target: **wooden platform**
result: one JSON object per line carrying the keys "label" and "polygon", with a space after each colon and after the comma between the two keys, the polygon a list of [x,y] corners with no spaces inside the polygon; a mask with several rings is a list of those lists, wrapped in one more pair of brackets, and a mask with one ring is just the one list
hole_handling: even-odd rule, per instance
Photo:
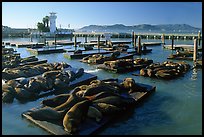
{"label": "wooden platform", "polygon": [[143,47],[144,45],[147,46],[161,46],[162,43],[160,42],[146,42],[142,43]]}
{"label": "wooden platform", "polygon": [[[26,118],[29,122],[33,122],[35,125],[40,127],[50,133],[56,135],[71,135],[70,133],[66,132],[63,128],[63,127],[62,123],[57,122],[53,123],[45,121],[42,121],[36,120],[31,117],[24,112],[23,114],[22,112],[22,117]],[[114,117],[106,116],[108,117],[104,117],[100,123],[97,123],[93,120],[89,118],[85,118],[87,119],[82,123],[80,127],[80,132],[77,134],[80,135],[90,135],[94,133],[98,130],[102,128],[103,128],[103,126],[109,122],[110,122],[111,119],[114,119]],[[137,106],[140,103],[155,91],[156,87],[154,86],[147,85],[145,84],[137,83],[144,87],[146,87],[148,91],[146,92],[136,92],[131,94],[131,96],[135,99],[135,103],[133,103]],[[39,107],[37,108],[32,108],[35,109],[41,108]],[[125,94],[124,96],[126,96]]]}
{"label": "wooden platform", "polygon": [[62,53],[67,51],[62,48],[58,48],[52,47],[53,48],[47,47],[49,48],[42,48],[34,49],[30,48],[27,50],[34,54],[45,54],[58,53]]}
{"label": "wooden platform", "polygon": [[97,54],[106,54],[113,53],[113,51],[101,51],[101,49],[99,53],[98,50],[96,53],[96,50],[92,52],[87,52],[83,53],[82,51],[82,54],[74,54],[73,52],[69,53],[69,52],[64,53],[64,57],[71,59],[81,59],[87,56]]}
{"label": "wooden platform", "polygon": [[[74,42],[73,41],[63,40],[57,40],[56,43],[58,45],[74,45]],[[55,41],[47,41],[49,45],[51,45],[55,44]],[[79,42],[75,42],[77,43],[77,45],[81,43],[82,42],[77,41]]]}
{"label": "wooden platform", "polygon": [[[178,50],[182,49],[187,50],[193,50],[194,49],[194,45],[180,44],[175,44],[177,45],[173,45],[173,50],[177,50],[178,48]],[[170,49],[171,50],[172,49],[172,45],[164,45],[165,50],[166,49]],[[202,51],[202,47],[199,47],[198,45],[198,51]]]}
{"label": "wooden platform", "polygon": [[[113,45],[118,44],[131,44],[133,42],[129,41],[111,41],[112,46]],[[108,41],[108,43],[109,43],[109,42]]]}
{"label": "wooden platform", "polygon": [[128,50],[127,53],[130,54],[138,55],[145,54],[153,52],[152,51],[152,49],[148,49],[144,50],[141,50],[141,54],[138,53],[137,51],[133,50]]}
{"label": "wooden platform", "polygon": [[98,66],[97,64],[97,69],[101,69],[115,73],[125,73],[134,71],[139,70],[147,66],[148,65],[134,65],[133,67],[126,69],[128,68],[121,68],[113,69],[109,67],[104,65],[105,64],[99,64]]}
{"label": "wooden platform", "polygon": [[24,63],[20,63],[19,66],[30,65],[35,65],[40,64],[47,63],[47,60],[40,60],[36,61],[28,62]]}

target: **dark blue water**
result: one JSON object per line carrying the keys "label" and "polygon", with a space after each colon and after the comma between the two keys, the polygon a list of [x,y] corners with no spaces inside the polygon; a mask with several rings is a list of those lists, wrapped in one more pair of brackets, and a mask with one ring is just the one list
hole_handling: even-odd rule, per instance
{"label": "dark blue water", "polygon": [[[40,59],[46,59],[50,62],[66,62],[77,68],[83,67],[87,73],[88,72],[97,75],[99,79],[110,78],[116,78],[123,79],[127,77],[131,77],[135,79],[136,82],[152,85],[156,86],[156,92],[146,99],[143,103],[133,110],[125,113],[120,118],[109,123],[104,129],[97,133],[103,135],[111,135],[115,134],[122,135],[176,135],[189,135],[193,134],[200,135],[202,134],[202,69],[195,69],[188,72],[182,77],[174,80],[170,80],[166,81],[152,78],[135,76],[131,75],[133,72],[122,74],[116,74],[102,70],[98,70],[94,66],[83,63],[78,60],[73,60],[65,58],[62,53],[54,53],[56,54],[38,55],[36,56]],[[10,134],[19,135],[29,134],[36,135],[45,135],[50,134],[31,123],[25,119],[21,117],[21,113],[39,105],[39,102],[45,98],[38,99],[39,100],[23,104],[21,104],[16,100],[11,104],[2,104],[2,134],[6,135]],[[152,59],[156,62],[162,62],[167,60],[166,58],[171,54],[172,50],[165,50],[160,46],[148,47],[153,49],[152,53],[140,56],[134,56],[135,58],[139,57],[143,57],[147,58]],[[21,52],[21,57],[25,57],[33,55],[24,48],[15,48],[20,54]],[[29,38],[19,38],[17,39],[3,39],[3,41],[29,41]],[[193,41],[185,41],[175,41],[175,44],[193,44]],[[160,42],[160,40],[146,40],[146,39],[141,42]],[[130,41],[131,39],[111,39],[114,40],[124,40]],[[172,41],[166,40],[166,44],[171,44]],[[78,40],[83,42],[85,38],[78,38]],[[88,40],[97,40],[97,38],[88,38]],[[188,63],[192,65],[192,61],[187,61]],[[39,40],[35,39],[34,38],[34,42]],[[71,47],[69,46],[65,46],[66,48]]]}

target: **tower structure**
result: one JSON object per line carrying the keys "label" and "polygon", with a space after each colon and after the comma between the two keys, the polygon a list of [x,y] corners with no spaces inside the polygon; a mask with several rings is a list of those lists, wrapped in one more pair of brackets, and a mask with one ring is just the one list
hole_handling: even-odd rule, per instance
{"label": "tower structure", "polygon": [[50,33],[55,33],[56,31],[56,19],[57,17],[55,12],[50,12],[49,21],[50,19]]}

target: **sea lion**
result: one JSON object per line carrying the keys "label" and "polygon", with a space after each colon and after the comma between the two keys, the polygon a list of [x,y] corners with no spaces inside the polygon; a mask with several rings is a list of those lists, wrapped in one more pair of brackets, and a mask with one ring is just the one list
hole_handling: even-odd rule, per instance
{"label": "sea lion", "polygon": [[67,101],[70,96],[70,94],[62,94],[58,95],[52,98],[46,99],[42,101],[41,100],[41,104],[43,104],[45,106],[52,107],[56,107]]}
{"label": "sea lion", "polygon": [[9,85],[5,84],[3,85],[2,86],[2,102],[7,103],[12,103],[15,97],[16,93],[15,89],[13,89],[15,88]]}
{"label": "sea lion", "polygon": [[29,80],[28,79],[24,77],[21,77],[14,80],[18,81],[20,84],[24,85],[27,84]]}
{"label": "sea lion", "polygon": [[70,82],[71,81],[75,80],[75,73],[71,70],[66,70],[65,72],[69,77]]}
{"label": "sea lion", "polygon": [[80,97],[75,94],[71,93],[73,94],[70,94],[70,96],[67,100],[67,101],[60,105],[55,107],[54,110],[60,111],[65,109],[68,110],[77,103],[83,101],[84,100],[88,100],[84,98],[82,98]]}
{"label": "sea lion", "polygon": [[123,87],[125,92],[125,90],[128,91],[129,94],[135,92],[144,92],[148,90],[146,88],[141,86],[137,84],[136,83],[134,79],[130,78],[125,78],[123,82],[121,83],[121,87]]}
{"label": "sea lion", "polygon": [[82,68],[81,68],[77,70],[75,74],[75,78],[77,78],[81,77],[84,73],[84,69]]}
{"label": "sea lion", "polygon": [[52,109],[53,108],[45,107],[47,108],[42,108],[35,110],[31,110],[25,113],[28,115],[32,117],[33,119],[43,121],[54,121],[58,120],[62,121],[64,115],[61,113],[57,111]]}
{"label": "sea lion", "polygon": [[91,96],[101,92],[108,92],[117,93],[118,91],[118,90],[111,86],[107,84],[102,84],[97,86],[91,87],[89,88],[85,91],[84,96]]}
{"label": "sea lion", "polygon": [[27,86],[26,86],[28,91],[38,93],[38,95],[41,91],[41,86],[40,82],[35,79],[36,78],[31,78],[29,81]]}
{"label": "sea lion", "polygon": [[58,90],[61,89],[65,89],[69,87],[69,84],[65,83],[65,82],[58,78],[56,78],[54,82],[54,86],[53,87]]}
{"label": "sea lion", "polygon": [[103,116],[101,112],[96,108],[92,106],[89,106],[88,113],[87,112],[87,117],[95,119],[96,122],[100,122],[101,121]]}
{"label": "sea lion", "polygon": [[54,79],[56,78],[56,75],[60,73],[58,70],[55,70],[51,71],[45,72],[42,74],[42,78],[43,77]]}
{"label": "sea lion", "polygon": [[108,115],[108,116],[116,114],[116,113],[121,111],[125,109],[123,109],[118,107],[117,106],[105,103],[94,103],[93,106],[97,108],[103,115]]}
{"label": "sea lion", "polygon": [[86,118],[88,111],[90,104],[91,106],[91,101],[85,100],[80,102],[79,102],[72,107],[71,108],[65,115],[63,119],[63,124],[65,131],[69,132],[70,133],[76,133],[79,129],[79,127],[82,121]]}
{"label": "sea lion", "polygon": [[123,101],[125,100],[118,96],[109,96],[107,97],[101,98],[93,101],[93,103],[104,103],[113,105],[118,107],[121,108],[125,107],[127,105],[125,101]]}
{"label": "sea lion", "polygon": [[16,99],[20,100],[20,101],[24,100],[28,100],[36,98],[38,95],[38,93],[28,91],[26,88],[15,88],[16,92]]}

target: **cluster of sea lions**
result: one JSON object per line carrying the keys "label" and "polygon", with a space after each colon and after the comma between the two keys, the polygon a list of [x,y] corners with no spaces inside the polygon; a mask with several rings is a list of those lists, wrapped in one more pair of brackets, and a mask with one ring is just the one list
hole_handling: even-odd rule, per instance
{"label": "cluster of sea lions", "polygon": [[138,69],[143,68],[147,66],[152,63],[153,63],[153,60],[150,60],[146,58],[138,58],[134,59],[121,59],[113,61],[105,61],[103,64],[103,65],[97,67],[100,68],[110,70],[111,70],[129,71],[127,70],[131,71],[133,69]]}
{"label": "cluster of sea lions", "polygon": [[15,98],[19,100],[20,101],[27,101],[32,100],[38,98],[41,92],[47,92],[54,89],[57,90],[66,89],[69,87],[69,83],[78,78],[82,76],[84,72],[84,70],[82,67],[75,72],[69,69],[68,69],[64,71],[58,70],[48,71],[44,73],[40,76],[29,78],[22,77],[17,79],[7,81],[2,87],[2,102],[7,103],[12,103],[14,99]]}
{"label": "cluster of sea lions", "polygon": [[2,55],[9,54],[13,54],[15,52],[13,48],[4,48],[6,47],[2,48]]}
{"label": "cluster of sea lions", "polygon": [[186,59],[193,60],[193,52],[191,51],[186,51],[180,52],[182,51],[176,51],[176,54],[173,54],[169,55],[168,59]]}
{"label": "cluster of sea lions", "polygon": [[141,76],[154,77],[166,79],[171,79],[176,78],[183,75],[185,73],[190,69],[190,65],[184,62],[178,62],[166,61],[162,63],[153,63],[146,67],[147,68],[143,68],[140,70],[140,74]]}
{"label": "cluster of sea lions", "polygon": [[34,56],[30,56],[25,58],[21,58],[20,55],[16,54],[18,55],[13,54],[13,56],[12,54],[8,55],[5,57],[4,58],[4,59],[8,59],[3,62],[2,63],[2,69],[7,68],[13,68],[19,66],[20,63],[24,63],[29,62],[38,61],[38,58]]}
{"label": "cluster of sea lions", "polygon": [[101,64],[105,61],[118,59],[117,58],[119,55],[120,57],[120,52],[118,51],[116,51],[112,53],[110,54],[112,55],[108,56],[100,54],[89,55],[89,56],[83,58],[81,61],[86,63],[93,64]]}
{"label": "cluster of sea lions", "polygon": [[42,106],[41,108],[28,111],[27,114],[36,120],[47,121],[57,123],[62,126],[63,126],[64,130],[72,134],[77,134],[80,130],[82,123],[89,124],[85,122],[87,118],[91,119],[99,124],[103,119],[104,117],[109,116],[113,116],[119,112],[123,111],[127,109],[133,105],[136,101],[130,94],[134,92],[144,92],[148,89],[137,84],[134,79],[130,78],[125,78],[122,83],[118,83],[118,79],[99,80],[95,80],[91,81],[89,85],[83,85],[79,86],[74,89],[68,94],[61,94],[54,97],[46,99],[41,102]]}
{"label": "cluster of sea lions", "polygon": [[2,79],[4,79],[8,80],[17,78],[21,77],[25,77],[25,78],[33,76],[39,75],[47,71],[58,70],[63,70],[65,68],[71,67],[70,65],[64,62],[55,62],[53,63],[46,63],[35,65],[28,65],[20,66],[13,68],[7,68],[3,69],[2,74]]}

